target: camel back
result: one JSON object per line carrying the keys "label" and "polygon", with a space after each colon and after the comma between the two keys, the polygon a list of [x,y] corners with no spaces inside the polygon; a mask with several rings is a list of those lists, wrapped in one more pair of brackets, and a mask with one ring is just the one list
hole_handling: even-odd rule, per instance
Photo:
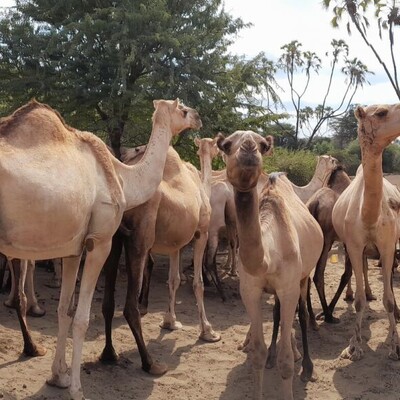
{"label": "camel back", "polygon": [[82,142],[88,145],[96,159],[102,167],[113,198],[114,196],[120,197],[120,188],[112,160],[112,156],[104,142],[92,133],[78,130],[67,125],[62,117],[60,113],[45,104],[40,103],[35,100],[32,100],[25,105],[21,107],[9,116],[0,119],[0,138],[5,145],[13,146],[13,143],[22,142],[25,147],[29,146],[29,138],[35,138],[32,144],[33,147],[39,143],[47,143],[56,146],[57,144],[73,144],[77,142]]}

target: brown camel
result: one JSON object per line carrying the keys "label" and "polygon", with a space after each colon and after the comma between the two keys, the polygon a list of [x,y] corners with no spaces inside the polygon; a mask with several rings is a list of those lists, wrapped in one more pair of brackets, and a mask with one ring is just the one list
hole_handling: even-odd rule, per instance
{"label": "brown camel", "polygon": [[382,264],[383,296],[383,303],[388,315],[389,323],[389,336],[391,343],[389,355],[391,359],[398,360],[400,356],[400,346],[394,313],[395,304],[393,291],[391,286],[392,276],[392,269],[395,251],[395,246],[399,236],[397,212],[389,206],[392,200],[398,203],[399,199],[399,192],[383,178],[382,163],[382,152],[400,133],[400,104],[394,105],[374,105],[366,107],[357,107],[355,114],[358,121],[358,137],[361,149],[362,167],[348,187],[337,200],[332,213],[332,223],[340,239],[344,242],[350,259],[355,277],[356,285],[355,301],[356,317],[355,330],[348,347],[342,352],[342,357],[357,361],[363,356],[361,332],[361,324],[366,302],[363,283],[363,254],[368,254],[371,250],[379,252]]}
{"label": "brown camel", "polygon": [[[214,332],[206,316],[203,299],[204,291],[202,276],[202,260],[207,237],[210,209],[208,198],[197,169],[187,163],[183,162],[176,151],[171,146],[168,150],[162,181],[153,197],[142,205],[124,213],[120,230],[114,235],[112,248],[105,265],[106,282],[103,303],[103,313],[105,321],[106,344],[101,356],[101,361],[112,362],[117,358],[112,342],[112,320],[114,312],[114,293],[118,261],[124,246],[126,257],[126,268],[128,275],[128,286],[124,314],[136,339],[142,359],[142,367],[146,370],[149,358],[142,335],[138,300],[145,268],[150,253],[166,254],[170,256],[169,277],[169,307],[160,327],[172,330],[182,328],[181,323],[176,319],[175,308],[176,292],[180,283],[179,262],[180,249],[194,239],[194,274],[193,287],[197,302],[201,329],[200,338],[211,342],[219,340],[220,336]],[[122,154],[124,162],[134,165],[140,158],[143,151],[133,149]],[[143,284],[142,314],[147,312],[148,296],[150,277],[146,275]],[[165,373],[165,367],[157,373]]]}
{"label": "brown camel", "polygon": [[220,149],[226,154],[227,176],[234,188],[234,196],[237,214],[237,224],[239,240],[239,271],[241,296],[251,320],[250,330],[247,338],[252,352],[253,369],[255,376],[255,398],[262,399],[263,374],[267,358],[267,349],[264,342],[261,309],[261,299],[264,291],[275,294],[279,305],[281,336],[281,344],[277,360],[283,383],[283,398],[293,399],[292,383],[294,370],[294,356],[291,331],[297,304],[299,303],[300,324],[302,329],[304,349],[302,379],[311,379],[313,372],[313,365],[308,352],[307,331],[307,311],[305,305],[308,278],[317,261],[322,249],[323,239],[320,227],[296,194],[289,180],[282,174],[272,174],[259,197],[257,190],[257,183],[262,171],[262,156],[272,147],[272,137],[265,138],[251,131],[237,131],[225,139],[221,134],[217,142]]}
{"label": "brown camel", "polygon": [[[97,279],[110,250],[112,237],[120,224],[124,212],[145,202],[154,194],[161,180],[170,139],[187,128],[201,128],[201,121],[197,112],[174,101],[159,100],[154,102],[155,108],[152,133],[146,152],[141,162],[134,166],[124,165],[109,153],[105,144],[92,133],[79,131],[67,126],[59,114],[48,106],[32,101],[0,121],[0,170],[2,206],[0,212],[0,252],[10,258],[23,260],[13,265],[18,289],[18,314],[25,319],[26,303],[24,288],[28,260],[39,260],[63,257],[63,271],[61,292],[58,310],[59,329],[56,350],[49,384],[68,388],[72,399],[83,399],[80,377],[81,354],[85,335],[88,326],[91,302]],[[66,341],[73,314],[75,285],[80,258],[85,247],[87,252],[80,288],[80,294],[73,321],[73,350],[70,377],[65,359]]]}

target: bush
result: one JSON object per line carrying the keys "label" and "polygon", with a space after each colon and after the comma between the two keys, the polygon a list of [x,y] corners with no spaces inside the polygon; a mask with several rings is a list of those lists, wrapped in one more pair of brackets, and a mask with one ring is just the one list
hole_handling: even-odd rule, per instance
{"label": "bush", "polygon": [[308,184],[314,174],[317,161],[317,156],[311,152],[303,150],[293,151],[282,148],[274,148],[273,155],[265,158],[264,163],[264,169],[267,173],[276,172],[286,172],[290,181],[299,186],[303,186]]}

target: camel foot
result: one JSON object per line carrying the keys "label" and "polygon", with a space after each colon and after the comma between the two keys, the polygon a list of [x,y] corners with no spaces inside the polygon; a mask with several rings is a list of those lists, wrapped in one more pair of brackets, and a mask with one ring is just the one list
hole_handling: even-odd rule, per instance
{"label": "camel foot", "polygon": [[331,314],[326,314],[323,312],[321,312],[317,314],[316,319],[321,320],[322,320],[327,323],[335,324],[340,323],[340,319],[335,317]]}
{"label": "camel foot", "polygon": [[46,380],[46,383],[50,386],[61,388],[68,388],[70,385],[70,377],[66,372],[65,374],[59,375],[54,375],[49,379]]}
{"label": "camel foot", "polygon": [[388,358],[394,361],[396,361],[400,360],[400,347],[397,345],[393,347],[389,353]]}
{"label": "camel foot", "polygon": [[[274,368],[276,365],[276,358],[277,360],[276,352],[273,352],[269,350],[266,362],[265,368],[270,369]],[[295,361],[297,361],[296,359]]]}
{"label": "camel foot", "polygon": [[396,307],[394,311],[394,317],[396,322],[400,322],[400,310]]}
{"label": "camel foot", "polygon": [[187,278],[185,274],[183,273],[181,273],[180,276],[180,285],[182,285],[186,284],[188,279]]}
{"label": "camel foot", "polygon": [[360,360],[363,356],[363,351],[360,346],[355,346],[351,345],[349,346],[343,350],[340,357],[345,359],[349,359],[352,361],[356,361]]}
{"label": "camel foot", "polygon": [[178,330],[182,328],[182,324],[178,321],[168,320],[164,320],[160,325],[161,328],[169,330]]}
{"label": "camel foot", "polygon": [[238,277],[239,275],[237,271],[236,270],[234,271],[231,270],[229,273],[230,276],[234,277]]}
{"label": "camel foot", "polygon": [[375,296],[371,293],[366,293],[366,300],[368,301],[372,301],[377,300],[377,297]]}
{"label": "camel foot", "polygon": [[47,353],[47,349],[44,347],[38,344],[29,343],[24,345],[23,354],[29,357],[38,357],[43,356]]}
{"label": "camel foot", "polygon": [[160,376],[166,373],[168,369],[168,368],[167,364],[154,362],[149,368],[143,368],[143,370],[151,375],[156,376]]}
{"label": "camel foot", "polygon": [[113,347],[114,346],[108,347],[106,346],[103,350],[99,358],[99,359],[102,363],[109,364],[114,364],[117,362],[118,358],[118,356]]}
{"label": "camel foot", "polygon": [[315,382],[317,379],[317,375],[314,373],[313,364],[310,359],[309,361],[303,361],[303,365],[302,371],[300,375],[300,379],[304,382]]}
{"label": "camel foot", "polygon": [[42,308],[37,304],[33,305],[32,305],[27,312],[27,315],[33,317],[38,317],[38,318],[43,316],[46,314],[46,310]]}
{"label": "camel foot", "polygon": [[318,331],[320,328],[318,324],[314,318],[310,318],[309,320],[309,324],[314,331]]}
{"label": "camel foot", "polygon": [[51,288],[61,288],[61,280],[57,279],[54,279],[52,280],[47,283],[45,283],[45,286]]}
{"label": "camel foot", "polygon": [[202,332],[199,337],[202,340],[208,342],[218,342],[220,339],[221,341],[221,335],[220,335],[211,329],[206,332]]}
{"label": "camel foot", "polygon": [[148,313],[148,309],[147,306],[144,306],[139,303],[139,306],[138,306],[140,314],[142,317],[146,315]]}
{"label": "camel foot", "polygon": [[3,304],[5,305],[3,306],[7,306],[6,307],[15,309],[16,307],[16,303],[15,305],[14,299],[9,299],[5,300]]}
{"label": "camel foot", "polygon": [[70,399],[73,400],[89,400],[84,397],[82,389],[78,389],[78,390],[72,392],[70,389]]}
{"label": "camel foot", "polygon": [[354,300],[354,295],[350,293],[348,294],[346,294],[344,298],[344,301],[349,302],[353,302]]}

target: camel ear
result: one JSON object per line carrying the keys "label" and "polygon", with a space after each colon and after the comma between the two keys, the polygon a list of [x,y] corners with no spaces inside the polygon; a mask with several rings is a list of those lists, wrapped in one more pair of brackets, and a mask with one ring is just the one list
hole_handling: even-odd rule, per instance
{"label": "camel ear", "polygon": [[365,118],[366,114],[366,113],[363,107],[359,106],[358,106],[354,112],[354,114],[357,120],[361,120],[361,119]]}
{"label": "camel ear", "polygon": [[267,143],[264,143],[262,149],[261,148],[262,155],[272,155],[273,151],[273,138],[271,135],[267,135],[269,136],[266,136],[265,141]]}
{"label": "camel ear", "polygon": [[173,104],[173,107],[176,108],[178,107],[179,103],[179,98],[176,98]]}
{"label": "camel ear", "polygon": [[194,143],[195,143],[197,147],[200,147],[201,141],[198,137],[195,137],[194,139]]}
{"label": "camel ear", "polygon": [[156,109],[160,101],[161,100],[153,100],[153,105],[155,109]]}
{"label": "camel ear", "polygon": [[228,154],[229,154],[230,149],[231,145],[231,142],[226,141],[225,136],[220,132],[219,132],[216,137],[217,141],[217,145],[218,147],[223,153]]}

